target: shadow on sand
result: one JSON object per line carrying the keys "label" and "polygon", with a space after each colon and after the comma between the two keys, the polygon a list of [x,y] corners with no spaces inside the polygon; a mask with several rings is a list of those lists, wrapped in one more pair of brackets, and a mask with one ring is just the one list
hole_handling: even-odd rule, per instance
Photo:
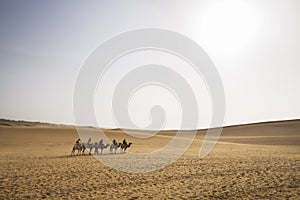
{"label": "shadow on sand", "polygon": [[55,156],[51,156],[51,158],[75,158],[79,157],[92,156],[111,156],[123,154],[125,153],[104,153],[102,154],[91,154],[75,155],[67,155]]}

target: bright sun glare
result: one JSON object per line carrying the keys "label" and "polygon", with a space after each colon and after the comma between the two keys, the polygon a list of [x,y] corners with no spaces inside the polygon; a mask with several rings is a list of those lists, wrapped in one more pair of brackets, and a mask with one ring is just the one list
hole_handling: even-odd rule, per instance
{"label": "bright sun glare", "polygon": [[256,39],[259,30],[260,22],[260,18],[258,10],[252,5],[248,2],[238,1],[233,0],[231,1],[220,1],[212,3],[209,5],[203,14],[201,29],[204,37],[204,39],[209,47],[223,52],[231,53],[234,51],[239,51],[247,46]]}

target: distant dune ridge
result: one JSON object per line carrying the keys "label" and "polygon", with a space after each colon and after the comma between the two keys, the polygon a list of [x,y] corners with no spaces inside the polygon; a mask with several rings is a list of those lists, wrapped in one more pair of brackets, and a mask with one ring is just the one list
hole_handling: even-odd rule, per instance
{"label": "distant dune ridge", "polygon": [[56,124],[44,122],[40,122],[36,121],[36,122],[31,121],[17,120],[4,119],[0,119],[0,126],[68,126],[66,125],[60,124]]}
{"label": "distant dune ridge", "polygon": [[[295,119],[291,120],[283,120],[275,121],[259,122],[246,124],[234,125],[225,126],[223,127],[230,128],[240,128],[254,126],[258,127],[259,126],[264,126],[268,127],[273,126],[295,126],[296,128],[300,128],[300,119]],[[76,127],[73,125],[59,124],[44,122],[34,121],[16,120],[0,118],[0,126],[61,126],[63,127],[68,126],[72,126]],[[109,130],[120,130],[120,128],[112,128]],[[85,126],[91,128],[95,128],[97,127],[89,126]],[[175,130],[166,130],[169,131],[177,131]],[[129,130],[131,129],[127,129],[125,130]]]}
{"label": "distant dune ridge", "polygon": [[[291,145],[300,146],[300,141],[296,139],[300,136],[300,119],[296,119],[294,120],[275,121],[269,122],[263,122],[248,124],[236,125],[224,127],[221,136],[220,141],[237,143],[254,144],[275,145]],[[19,127],[17,126],[34,127],[55,127],[60,128],[64,127],[75,128],[77,127],[73,125],[57,124],[43,122],[21,121],[5,119],[0,119],[0,127],[2,126]],[[176,130],[161,130],[158,135],[168,135],[173,136],[176,134]],[[118,133],[122,134],[124,132],[119,128],[114,128],[112,129],[103,129],[105,132]],[[136,130],[126,129],[127,132],[139,132],[143,134],[151,133],[151,131]],[[202,135],[206,134],[207,129],[201,129],[203,130],[198,130],[198,134]],[[82,126],[89,129],[98,129],[98,128],[91,126]],[[282,138],[286,138],[283,140]]]}
{"label": "distant dune ridge", "polygon": [[[1,190],[0,199],[35,199],[48,198],[55,199],[68,198],[89,199],[93,198],[100,199],[164,199],[168,198],[191,199],[278,199],[299,199],[300,193],[300,120],[269,122],[225,127],[217,144],[207,157],[199,159],[198,154],[207,130],[199,130],[192,144],[186,152],[176,161],[163,169],[142,174],[125,173],[109,168],[91,156],[70,156],[72,146],[79,137],[75,126],[70,126],[36,122],[17,121],[0,119],[0,186]],[[127,150],[127,154],[154,151],[168,144],[177,132],[173,130],[165,130],[150,138],[137,138],[130,135],[125,135],[121,129],[103,129],[109,139],[116,139],[119,143],[125,138],[134,144]],[[109,159],[118,158],[123,159],[123,154],[111,155],[107,148],[102,155]],[[81,127],[86,133],[97,134],[97,129],[92,127]],[[128,130],[136,133],[147,134],[150,132],[138,130]]]}

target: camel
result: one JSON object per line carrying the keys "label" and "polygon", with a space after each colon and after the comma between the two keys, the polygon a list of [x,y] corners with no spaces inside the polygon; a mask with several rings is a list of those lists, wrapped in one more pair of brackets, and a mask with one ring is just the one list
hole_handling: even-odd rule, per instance
{"label": "camel", "polygon": [[78,143],[74,144],[74,145],[72,149],[71,156],[74,155],[75,155],[75,151],[77,150],[79,155],[83,155],[86,149],[85,145],[83,144]]}
{"label": "camel", "polygon": [[128,144],[126,143],[121,144],[121,153],[126,153],[126,149],[130,147],[132,144],[130,141]]}
{"label": "camel", "polygon": [[89,141],[88,143],[83,143],[83,146],[87,149],[89,150],[89,155],[91,155],[92,150],[94,146],[94,143],[93,143]]}
{"label": "camel", "polygon": [[[105,149],[109,146],[111,145],[107,144],[103,144],[103,140],[102,139],[98,142],[93,143],[91,140],[91,138],[90,137],[87,143],[78,143],[74,144],[71,154],[71,155],[75,155],[75,151],[77,150],[79,155],[84,155],[85,150],[88,149],[89,153],[90,156],[94,147],[95,148],[94,153],[95,154],[99,154],[98,148],[99,149],[101,149],[101,154],[103,153],[103,149]],[[112,145],[112,147],[110,149],[111,154],[112,153],[114,148],[116,154],[116,149],[121,146],[121,143],[117,144],[119,145]]]}
{"label": "camel", "polygon": [[120,147],[122,143],[118,143],[117,145],[115,144],[111,144],[110,147],[110,153],[113,153],[113,149],[114,149],[114,153],[116,153],[116,150]]}
{"label": "camel", "polygon": [[99,154],[98,149],[102,149],[101,150],[100,154],[102,155],[103,151],[103,149],[105,149],[109,146],[111,145],[107,144],[105,145],[102,143],[98,143],[96,142],[94,146],[95,150],[95,154]]}

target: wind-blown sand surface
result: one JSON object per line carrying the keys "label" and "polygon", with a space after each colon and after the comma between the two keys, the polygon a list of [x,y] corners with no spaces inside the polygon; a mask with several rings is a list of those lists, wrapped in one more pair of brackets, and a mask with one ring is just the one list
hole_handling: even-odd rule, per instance
{"label": "wind-blown sand surface", "polygon": [[[0,126],[0,199],[39,199],[43,198],[66,199],[70,198],[95,199],[181,199],[220,199],[224,198],[233,199],[299,199],[300,195],[300,120],[282,122],[264,123],[229,127],[225,128],[219,141],[211,153],[203,159],[198,159],[198,153],[204,137],[205,131],[199,131],[193,143],[185,154],[179,159],[170,165],[160,170],[144,173],[126,173],[107,167],[92,156],[70,156],[71,149],[78,136],[74,127],[46,126],[19,126],[15,124],[11,126],[5,125]],[[149,139],[139,139],[126,135],[127,141],[134,142],[126,154],[152,151],[161,147],[168,143],[174,135],[175,131],[165,131]],[[115,138],[119,141],[125,137],[121,130],[105,130],[106,134],[111,138]],[[124,154],[110,155],[107,148],[102,156],[124,156]],[[95,132],[94,128],[86,128],[86,131]]]}

